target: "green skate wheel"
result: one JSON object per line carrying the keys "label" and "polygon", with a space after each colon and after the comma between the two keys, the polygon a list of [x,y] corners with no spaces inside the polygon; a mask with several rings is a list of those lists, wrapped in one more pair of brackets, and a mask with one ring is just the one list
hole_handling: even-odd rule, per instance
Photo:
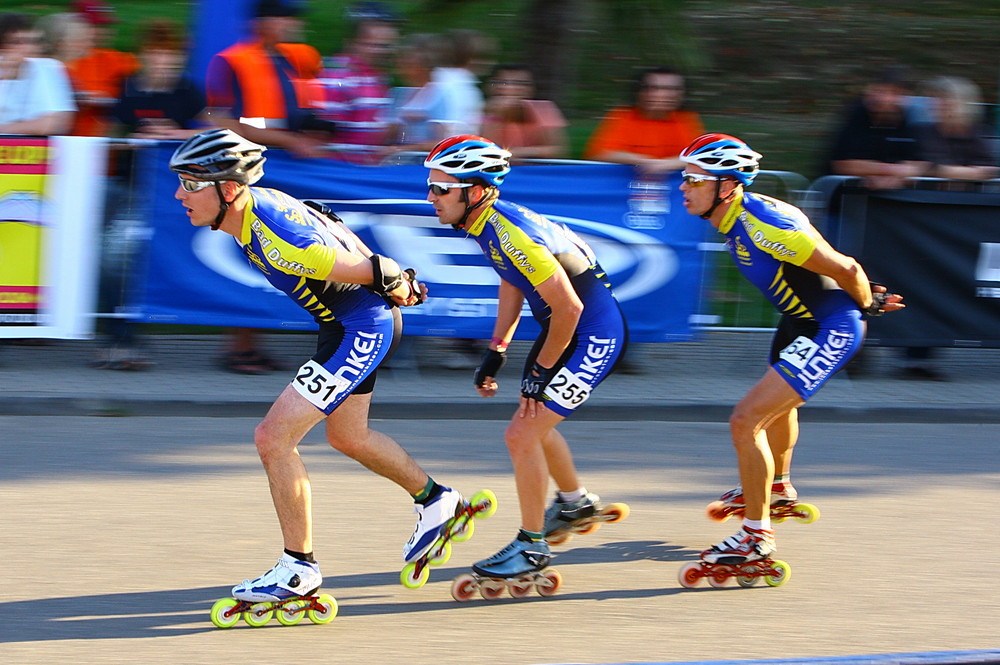
{"label": "green skate wheel", "polygon": [[418,576],[416,573],[417,566],[416,562],[412,562],[404,566],[400,574],[400,581],[403,586],[410,589],[414,589],[422,587],[428,581],[430,573],[429,568],[424,567]]}
{"label": "green skate wheel", "polygon": [[462,524],[457,529],[453,528],[451,536],[451,540],[455,542],[464,542],[468,540],[473,536],[475,528],[475,524],[472,518],[469,518],[464,520]]}
{"label": "green skate wheel", "polygon": [[337,616],[338,610],[338,606],[337,602],[331,594],[321,594],[313,601],[322,609],[310,609],[306,611],[306,615],[313,624],[321,625],[329,623]]}
{"label": "green skate wheel", "polygon": [[235,598],[225,598],[217,601],[212,607],[210,616],[213,624],[219,628],[231,628],[237,623],[240,618],[240,613],[236,612],[232,613],[229,612],[240,603]]}
{"label": "green skate wheel", "polygon": [[261,627],[265,625],[270,621],[274,614],[270,603],[258,603],[251,606],[247,611],[243,613],[243,619],[250,627]]}
{"label": "green skate wheel", "polygon": [[804,514],[797,516],[796,520],[801,523],[806,524],[812,523],[819,519],[820,515],[820,511],[814,504],[803,503],[796,506],[797,510]]}
{"label": "green skate wheel", "polygon": [[791,575],[791,568],[785,561],[775,560],[771,563],[771,567],[774,571],[774,574],[764,576],[765,583],[772,587],[780,586],[787,582]]}
{"label": "green skate wheel", "polygon": [[305,616],[305,610],[310,604],[308,600],[294,600],[286,602],[282,606],[275,609],[275,617],[279,624],[286,626],[290,626],[298,624]]}
{"label": "green skate wheel", "polygon": [[494,515],[498,506],[497,498],[494,492],[490,490],[482,490],[474,494],[470,502],[473,506],[478,506],[483,503],[482,510],[475,512],[475,517],[483,519],[488,518]]}
{"label": "green skate wheel", "polygon": [[439,539],[432,548],[432,551],[438,552],[433,557],[428,559],[428,564],[431,566],[442,566],[450,560],[452,552],[452,546],[450,542],[444,542]]}

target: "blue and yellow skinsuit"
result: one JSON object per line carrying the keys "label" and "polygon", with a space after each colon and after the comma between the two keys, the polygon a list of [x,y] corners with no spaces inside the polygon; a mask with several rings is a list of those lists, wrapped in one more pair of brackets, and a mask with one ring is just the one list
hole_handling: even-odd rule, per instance
{"label": "blue and yellow skinsuit", "polygon": [[719,231],[726,236],[726,244],[739,270],[775,307],[782,315],[771,349],[770,363],[781,376],[806,400],[860,349],[864,335],[864,325],[859,305],[831,279],[801,267],[809,259],[816,247],[818,235],[802,212],[793,206],[769,197],[745,192],[742,199],[733,204],[719,225]]}
{"label": "blue and yellow skinsuit", "polygon": [[528,371],[545,341],[551,309],[535,288],[562,267],[584,307],[573,338],[557,364],[558,371],[544,392],[545,405],[559,415],[567,416],[587,399],[591,391],[610,373],[625,350],[627,337],[625,321],[606,275],[598,264],[589,246],[563,225],[559,225],[519,205],[497,199],[484,209],[465,229],[476,241],[497,274],[524,294],[534,317],[544,329],[528,356],[524,372]]}
{"label": "blue and yellow skinsuit", "polygon": [[285,293],[312,315],[320,326],[317,354],[297,371],[291,385],[317,408],[329,415],[348,395],[370,393],[374,385],[376,368],[388,356],[401,332],[401,319],[398,312],[380,296],[360,285],[325,281],[339,254],[348,253],[364,257],[354,235],[344,226],[316,213],[296,199],[278,190],[250,187],[252,204],[246,207],[238,243],[251,264],[263,273],[271,285]]}

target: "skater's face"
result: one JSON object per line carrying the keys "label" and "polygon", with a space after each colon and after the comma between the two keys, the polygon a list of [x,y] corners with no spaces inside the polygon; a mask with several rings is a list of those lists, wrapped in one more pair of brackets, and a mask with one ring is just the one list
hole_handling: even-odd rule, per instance
{"label": "skater's face", "polygon": [[[482,187],[468,183],[464,183],[454,176],[433,168],[429,173],[427,199],[433,206],[441,224],[459,224],[466,212],[467,201],[476,201],[482,194]],[[463,191],[468,193],[463,197]]]}
{"label": "skater's face", "polygon": [[[181,202],[184,207],[192,225],[200,227],[212,224],[219,212],[219,195],[216,190],[214,182],[202,180],[185,175],[179,175],[180,182],[174,197]],[[224,196],[229,194],[226,190],[237,184],[225,181],[220,183]]]}
{"label": "skater's face", "polygon": [[701,215],[706,213],[715,203],[717,191],[720,198],[725,199],[735,187],[736,182],[730,179],[720,178],[693,164],[686,164],[680,188],[684,196],[683,203],[688,212],[693,215]]}

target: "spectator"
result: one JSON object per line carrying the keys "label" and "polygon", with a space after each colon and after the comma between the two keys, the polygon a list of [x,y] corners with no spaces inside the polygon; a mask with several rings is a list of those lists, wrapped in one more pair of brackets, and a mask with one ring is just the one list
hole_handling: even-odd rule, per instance
{"label": "spectator", "polygon": [[890,67],[865,86],[861,97],[853,101],[847,109],[840,127],[834,137],[830,153],[829,173],[861,177],[868,189],[893,189],[902,187],[907,178],[922,176],[928,173],[931,164],[923,159],[918,139],[919,129],[906,112],[906,99],[911,87],[906,70],[899,67]]}
{"label": "spectator", "polygon": [[482,123],[484,100],[476,70],[484,65],[491,49],[490,40],[480,32],[473,30],[450,30],[442,37],[441,64],[432,71],[432,80],[438,88],[444,100],[443,116],[436,119],[441,125],[444,135],[479,134]]}
{"label": "spectator", "polygon": [[15,134],[48,136],[68,133],[76,110],[72,95],[72,89],[64,65],[56,59],[32,57],[39,53],[39,35],[26,15],[18,13],[0,14],[0,134]]}
{"label": "spectator", "polygon": [[207,69],[206,80],[209,120],[213,125],[231,130],[254,142],[269,146],[283,148],[302,158],[324,157],[328,126],[316,120],[316,78],[322,67],[320,54],[310,45],[288,41],[298,34],[297,18],[300,12],[297,6],[278,0],[258,0],[255,7],[251,38],[226,49],[212,58]]}
{"label": "spectator", "polygon": [[[255,6],[251,38],[226,49],[213,57],[209,64],[206,77],[209,122],[217,127],[229,129],[256,143],[285,149],[302,158],[326,157],[329,126],[315,116],[318,99],[317,77],[322,68],[321,55],[312,46],[291,40],[301,38],[299,6],[288,0],[259,0]],[[281,369],[281,365],[260,349],[256,334],[251,328],[237,328],[230,331],[222,362],[224,369],[243,374],[259,374]]]}
{"label": "spectator", "polygon": [[[979,87],[969,79],[943,76],[934,79],[926,86],[930,98],[929,111],[932,122],[917,124],[917,137],[923,156],[930,165],[926,175],[956,180],[987,180],[998,176],[997,161],[990,138],[991,130],[983,124]],[[947,376],[934,366],[933,360],[935,352],[933,347],[905,347],[901,372],[903,379],[947,381]]]}
{"label": "spectator", "polygon": [[391,96],[393,100],[391,142],[399,150],[426,152],[446,136],[441,120],[445,114],[445,101],[439,86],[431,80],[432,72],[439,62],[440,37],[427,33],[408,34],[401,40],[396,59],[396,71],[404,85],[392,89]]}
{"label": "spectator", "polygon": [[380,161],[391,136],[389,121],[391,102],[387,69],[398,35],[394,17],[380,3],[366,2],[352,7],[348,13],[352,31],[345,51],[332,59],[331,66],[324,70],[320,78],[323,94],[321,118],[334,124],[335,129],[331,137],[336,158],[347,161],[370,164]]}
{"label": "spectator", "polygon": [[139,33],[138,49],[141,68],[135,75],[126,80],[123,91],[113,109],[113,114],[125,134],[131,137],[167,140],[184,139],[197,132],[206,106],[205,95],[184,72],[185,52],[179,27],[168,19],[156,19],[146,24]]}
{"label": "spectator", "polygon": [[584,157],[601,161],[634,165],[642,175],[656,175],[684,168],[679,156],[685,147],[704,132],[700,117],[693,111],[683,109],[685,85],[683,77],[671,68],[659,67],[642,71],[634,85],[632,105],[625,107],[615,108],[606,115],[590,138],[584,151]]}
{"label": "spectator", "polygon": [[72,134],[84,136],[109,136],[112,121],[111,110],[121,92],[125,79],[139,69],[138,59],[132,54],[108,48],[111,32],[110,27],[117,20],[111,6],[99,0],[76,0],[73,5],[76,13],[90,26],[92,33],[92,48],[82,56],[67,62],[67,68],[74,88],[79,109],[72,130]]}
{"label": "spectator", "polygon": [[94,36],[92,28],[77,14],[68,12],[45,15],[38,20],[36,27],[41,34],[40,52],[43,57],[53,58],[65,64],[86,55],[92,48]]}
{"label": "spectator", "polygon": [[[903,187],[908,178],[928,175],[932,166],[924,157],[920,126],[913,119],[908,111],[909,97],[912,87],[908,72],[904,67],[894,66],[885,69],[864,87],[861,96],[849,104],[830,148],[829,172],[838,175],[858,176],[866,188],[874,190],[897,189]],[[904,350],[902,374],[905,378],[941,380],[945,377],[929,365],[933,350],[927,347],[909,347]],[[848,367],[848,373],[858,375],[865,371],[866,354],[862,352],[856,355]],[[832,206],[836,211],[837,199],[834,195]]]}
{"label": "spectator", "polygon": [[559,108],[550,100],[534,99],[535,88],[532,72],[526,65],[514,64],[505,64],[497,67],[490,81],[490,93],[486,101],[483,135],[512,152],[514,159],[551,159],[567,157],[568,152],[565,128],[567,123]]}
{"label": "spectator", "polygon": [[992,130],[984,124],[980,91],[976,84],[965,78],[942,76],[932,80],[927,87],[931,98],[931,113],[933,124],[919,126],[919,140],[923,147],[925,159],[932,165],[928,172],[931,176],[957,180],[986,180],[998,177],[997,160],[995,150],[991,140]]}

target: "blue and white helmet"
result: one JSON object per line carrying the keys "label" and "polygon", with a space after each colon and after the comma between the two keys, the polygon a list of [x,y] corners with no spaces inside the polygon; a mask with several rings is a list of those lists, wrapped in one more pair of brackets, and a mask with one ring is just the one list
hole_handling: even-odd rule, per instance
{"label": "blue and white helmet", "polygon": [[695,165],[714,175],[727,176],[735,179],[745,186],[750,186],[759,172],[759,165],[762,155],[754,151],[744,142],[732,136],[720,133],[704,134],[697,138],[680,153],[680,160]]}
{"label": "blue and white helmet", "polygon": [[424,162],[425,168],[438,170],[461,179],[477,177],[494,186],[499,186],[510,171],[510,161],[511,153],[486,138],[474,135],[458,135],[442,140],[432,149]]}

